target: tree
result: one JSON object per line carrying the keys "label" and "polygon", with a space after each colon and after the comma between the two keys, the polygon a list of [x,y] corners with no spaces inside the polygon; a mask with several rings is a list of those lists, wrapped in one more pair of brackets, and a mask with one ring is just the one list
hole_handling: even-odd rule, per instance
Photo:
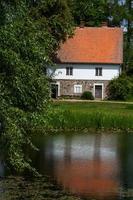
{"label": "tree", "polygon": [[125,39],[124,54],[125,55],[124,58],[124,69],[129,75],[133,75],[133,1],[131,0],[127,0],[125,6],[125,19],[127,19],[127,25],[128,23],[127,32],[125,35]]}
{"label": "tree", "polygon": [[0,0],[0,7],[1,14],[0,19],[0,106],[0,142],[1,140],[0,146],[3,151],[5,161],[8,166],[19,172],[23,171],[26,169],[32,169],[28,155],[25,154],[24,149],[28,146],[35,148],[31,141],[31,136],[32,130],[38,126],[45,126],[49,97],[49,87],[48,78],[45,73],[46,71],[46,67],[52,63],[52,55],[57,49],[61,40],[64,40],[71,31],[72,30],[70,21],[72,21],[67,2],[62,0],[40,0],[36,1],[32,0]]}
{"label": "tree", "polygon": [[121,74],[121,76],[110,81],[108,87],[108,96],[110,100],[126,100],[132,96],[133,92],[132,93],[133,89],[133,81],[128,77],[123,74],[122,76]]}
{"label": "tree", "polygon": [[80,21],[84,21],[86,26],[98,26],[102,23],[101,22],[108,20],[107,19],[108,14],[106,9],[107,5],[107,0],[100,0],[102,1],[96,0],[92,0],[94,1],[88,0],[80,0],[78,1],[74,0],[70,0],[69,2],[71,9],[71,11],[74,17],[75,23],[75,24],[79,25],[80,23]]}
{"label": "tree", "polygon": [[107,21],[109,26],[115,26],[120,27],[123,23],[123,21],[127,21],[127,33],[124,33],[124,61],[123,70],[127,72],[128,74],[132,74],[133,70],[133,24],[133,1],[131,0],[92,0],[94,1],[88,0],[78,0],[80,1],[74,0],[69,0],[69,4],[71,9],[71,11],[74,17],[75,23],[77,25],[79,25],[81,21],[84,21],[85,25],[88,26],[101,26],[101,23]]}

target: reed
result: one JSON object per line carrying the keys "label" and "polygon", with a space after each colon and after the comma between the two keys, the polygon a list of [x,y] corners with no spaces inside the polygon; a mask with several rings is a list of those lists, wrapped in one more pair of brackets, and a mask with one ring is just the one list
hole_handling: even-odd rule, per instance
{"label": "reed", "polygon": [[78,130],[94,128],[99,129],[103,128],[104,129],[120,129],[133,130],[133,105],[120,104],[98,103],[54,103],[53,106],[54,111],[49,121],[50,124],[53,129],[61,129],[68,130],[66,129],[73,130]]}

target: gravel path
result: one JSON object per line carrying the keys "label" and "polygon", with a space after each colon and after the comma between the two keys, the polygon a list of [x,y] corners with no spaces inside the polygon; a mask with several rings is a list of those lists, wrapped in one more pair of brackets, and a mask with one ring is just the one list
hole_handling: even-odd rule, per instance
{"label": "gravel path", "polygon": [[84,100],[70,99],[53,99],[54,102],[83,102],[88,103],[86,102],[90,103],[88,102],[95,103],[110,103],[123,104],[133,104],[133,102],[128,102],[124,101],[126,102],[122,101],[109,101],[95,100]]}

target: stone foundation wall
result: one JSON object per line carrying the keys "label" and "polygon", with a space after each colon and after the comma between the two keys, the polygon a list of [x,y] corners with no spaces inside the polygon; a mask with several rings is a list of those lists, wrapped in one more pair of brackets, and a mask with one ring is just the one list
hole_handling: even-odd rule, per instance
{"label": "stone foundation wall", "polygon": [[87,91],[91,91],[93,95],[94,90],[94,86],[95,82],[96,84],[100,83],[98,84],[102,84],[104,85],[103,98],[106,98],[107,96],[107,86],[109,82],[110,81],[103,81],[99,80],[101,81],[95,80],[97,81],[93,80],[57,80],[60,84],[60,96],[81,96],[81,94],[74,93],[74,85],[82,85],[82,92]]}

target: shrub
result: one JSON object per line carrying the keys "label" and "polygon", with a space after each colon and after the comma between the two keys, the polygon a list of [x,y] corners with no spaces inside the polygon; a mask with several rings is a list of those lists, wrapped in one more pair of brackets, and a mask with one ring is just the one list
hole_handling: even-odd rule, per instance
{"label": "shrub", "polygon": [[81,95],[81,99],[92,100],[94,100],[94,98],[91,92],[90,91],[86,91],[82,93],[84,94]]}
{"label": "shrub", "polygon": [[132,91],[132,84],[130,80],[127,76],[121,75],[123,76],[121,76],[110,81],[108,87],[108,98],[111,100],[127,100],[130,95],[131,95]]}

